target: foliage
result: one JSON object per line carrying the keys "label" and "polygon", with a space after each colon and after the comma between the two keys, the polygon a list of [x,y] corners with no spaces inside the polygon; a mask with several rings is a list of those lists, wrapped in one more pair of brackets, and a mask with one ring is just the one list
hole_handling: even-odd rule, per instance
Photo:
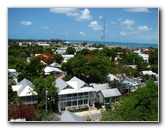
{"label": "foliage", "polygon": [[136,92],[131,93],[131,95],[127,97],[123,97],[120,104],[114,106],[113,109],[112,109],[105,111],[102,112],[102,121],[158,121],[158,86],[151,80],[149,80],[146,84],[146,86],[142,88],[138,88]]}
{"label": "foliage", "polygon": [[109,87],[114,88],[118,88],[121,84],[118,80],[114,79],[114,80],[107,82],[109,83]]}
{"label": "foliage", "polygon": [[34,92],[35,90],[38,94],[38,109],[44,109],[45,107],[45,93],[47,89],[48,92],[48,96],[46,97],[50,98],[48,100],[48,108],[49,110],[53,110],[52,104],[54,100],[55,99],[52,99],[57,97],[57,88],[56,88],[54,83],[52,82],[55,82],[55,76],[54,79],[50,76],[46,77],[48,78],[37,78],[33,80],[33,84],[35,85]]}
{"label": "foliage", "polygon": [[12,85],[15,85],[16,83],[13,79],[13,78],[9,73],[8,75],[8,105],[10,105],[11,103],[11,105],[19,103],[18,102],[18,100],[17,93],[12,90]]}
{"label": "foliage", "polygon": [[38,55],[37,58],[38,58],[44,62],[48,64],[54,63],[52,62],[54,61],[53,58],[52,54],[48,53],[49,52],[45,52],[43,53]]}
{"label": "foliage", "polygon": [[26,65],[24,69],[22,69],[21,74],[18,75],[18,81],[20,81],[25,78],[27,78],[29,80],[34,80],[32,79],[44,76],[44,71],[43,70],[45,66],[43,63],[41,63],[39,58],[32,58],[30,61],[30,63]]}
{"label": "foliage", "polygon": [[52,112],[50,112],[43,110],[37,110],[36,113],[36,117],[33,118],[33,121],[58,121],[59,119],[58,115]]}
{"label": "foliage", "polygon": [[63,58],[61,54],[57,54],[53,55],[53,60],[57,61],[55,62],[61,64],[63,59]]}
{"label": "foliage", "polygon": [[76,76],[88,83],[91,82],[102,82],[106,81],[106,77],[109,72],[110,72],[111,67],[111,62],[108,57],[104,56],[100,54],[97,54],[90,57],[86,57],[86,56],[81,54],[77,54],[77,55],[70,59],[69,59],[67,63],[63,63],[62,66],[62,70],[66,71],[68,74],[68,76]]}
{"label": "foliage", "polygon": [[151,65],[154,64],[158,64],[158,49],[154,49],[154,51],[152,51],[149,55],[149,62]]}
{"label": "foliage", "polygon": [[13,119],[20,119],[18,118],[24,119],[22,118],[30,119],[34,118],[36,116],[35,109],[32,107],[28,105],[24,104],[19,104],[17,105],[16,105],[10,108],[8,112],[8,118]]}
{"label": "foliage", "polygon": [[89,117],[85,120],[89,121],[92,121],[92,118]]}
{"label": "foliage", "polygon": [[68,47],[66,50],[66,54],[74,54],[76,52],[75,48],[71,47]]}

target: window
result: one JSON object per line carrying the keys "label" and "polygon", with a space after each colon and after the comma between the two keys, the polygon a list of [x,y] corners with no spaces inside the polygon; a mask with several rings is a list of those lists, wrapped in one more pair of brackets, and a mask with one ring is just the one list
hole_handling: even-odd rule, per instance
{"label": "window", "polygon": [[67,101],[67,106],[71,106],[71,101],[69,101],[68,103]]}

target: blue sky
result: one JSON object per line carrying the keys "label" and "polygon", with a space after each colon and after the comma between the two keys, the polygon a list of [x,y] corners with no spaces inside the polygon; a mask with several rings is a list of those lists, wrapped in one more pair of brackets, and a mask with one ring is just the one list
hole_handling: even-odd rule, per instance
{"label": "blue sky", "polygon": [[158,8],[8,8],[8,38],[13,39],[53,39],[70,40],[97,41],[101,41],[102,29],[102,20],[105,19],[105,41],[117,42],[150,43],[158,43],[158,37],[159,39],[158,32],[158,23],[159,25],[158,16]]}

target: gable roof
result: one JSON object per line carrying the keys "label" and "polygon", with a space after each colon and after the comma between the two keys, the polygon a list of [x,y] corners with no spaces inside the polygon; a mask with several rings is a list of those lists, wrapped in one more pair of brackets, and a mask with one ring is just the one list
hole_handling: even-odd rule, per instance
{"label": "gable roof", "polygon": [[56,84],[55,84],[58,89],[58,91],[60,91],[64,89],[68,86],[70,85],[66,83],[63,79],[59,78],[56,79]]}
{"label": "gable roof", "polygon": [[94,83],[90,83],[90,86],[95,87],[93,88],[97,90],[96,91],[108,89],[110,89],[109,84],[107,83],[100,84]]}
{"label": "gable roof", "polygon": [[[30,96],[33,94],[29,92],[33,91],[34,87],[34,86],[28,79],[24,78],[23,80],[16,85],[14,86],[12,86],[13,91],[17,91],[17,94],[19,97],[24,96]],[[37,94],[36,91],[35,94]]]}
{"label": "gable roof", "polygon": [[71,122],[82,121],[84,120],[80,117],[76,115],[75,114],[68,111],[66,111],[60,116],[61,120],[61,121],[66,122]]}
{"label": "gable roof", "polygon": [[61,73],[64,72],[59,69],[54,67],[46,66],[48,67],[45,67],[44,71],[46,72],[44,73],[57,72]]}
{"label": "gable roof", "polygon": [[109,89],[101,90],[101,92],[105,98],[110,97],[121,96],[121,94],[117,88],[112,88],[114,89]]}
{"label": "gable roof", "polygon": [[66,82],[62,79],[61,78],[57,78],[56,81],[56,85],[54,86],[58,87],[59,91],[58,89],[59,93],[58,93],[59,95],[66,94],[77,93],[86,92],[95,91],[95,89],[87,84],[83,81],[76,77],[73,77],[73,78]]}

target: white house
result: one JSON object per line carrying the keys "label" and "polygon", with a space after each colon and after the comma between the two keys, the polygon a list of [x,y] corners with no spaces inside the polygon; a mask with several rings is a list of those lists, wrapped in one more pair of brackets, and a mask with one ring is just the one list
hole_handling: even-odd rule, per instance
{"label": "white house", "polygon": [[17,80],[18,72],[14,69],[8,69],[8,73],[13,77],[13,80],[17,83],[18,83]]}
{"label": "white house", "polygon": [[62,55],[63,59],[64,59],[63,62],[67,62],[69,59],[74,57],[74,55],[72,54],[70,55]]}
{"label": "white house", "polygon": [[49,66],[48,66],[44,68],[45,75],[50,75],[51,73],[54,74],[55,77],[57,78],[61,78],[65,77],[66,73],[65,75],[65,72],[64,72],[58,68],[53,67]]}
{"label": "white house", "polygon": [[35,87],[30,81],[25,78],[23,80],[16,85],[14,85],[12,86],[12,90],[17,92],[17,94],[20,100],[23,101],[24,104],[36,104],[37,102],[36,98],[35,100],[37,93],[34,91],[33,90]]}
{"label": "white house", "polygon": [[95,98],[95,92],[96,90],[92,87],[87,84],[83,81],[76,77],[74,77],[68,81],[67,82],[60,78],[56,79],[56,86],[58,89],[59,105],[59,111],[64,110],[68,110],[68,109],[72,110],[73,109],[77,109],[85,107],[88,107],[93,105],[93,101]]}

